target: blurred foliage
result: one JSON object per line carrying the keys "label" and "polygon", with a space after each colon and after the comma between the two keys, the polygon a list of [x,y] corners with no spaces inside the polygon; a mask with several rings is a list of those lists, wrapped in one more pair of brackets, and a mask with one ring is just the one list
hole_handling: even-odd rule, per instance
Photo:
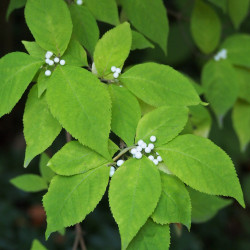
{"label": "blurred foliage", "polygon": [[[22,117],[26,95],[22,99],[14,109],[11,116],[4,116],[0,121],[0,215],[0,249],[7,250],[25,250],[30,248],[34,239],[38,240],[49,249],[72,249],[74,238],[74,228],[67,229],[65,235],[55,234],[45,243],[44,235],[46,226],[45,221],[45,215],[41,202],[43,192],[33,194],[20,191],[10,184],[9,180],[18,175],[30,173],[39,174],[39,159],[34,160],[28,170],[22,167],[24,155],[25,144],[22,132]],[[244,211],[236,202],[222,210],[210,221],[200,224],[192,224],[191,232],[172,224],[172,250],[195,250],[210,249],[245,250],[250,249],[250,152],[249,145],[244,153],[240,151],[240,145],[232,126],[231,115],[230,113],[225,117],[223,129],[219,127],[214,116],[209,137],[229,154],[236,165],[238,175],[242,184],[247,206]],[[201,67],[208,58],[197,50],[191,38],[189,24],[190,13],[193,7],[193,1],[187,0],[170,0],[165,1],[168,11],[168,17],[170,21],[170,31],[167,57],[163,54],[159,47],[132,52],[126,66],[144,61],[153,61],[168,64],[188,75],[199,82]],[[89,250],[111,250],[120,249],[120,241],[117,226],[114,221],[109,210],[107,194],[105,195],[95,211],[88,216],[82,224],[86,245]],[[23,9],[16,10],[11,14],[8,23],[5,18],[9,0],[2,0],[0,4],[1,17],[0,22],[1,32],[0,49],[0,57],[11,51],[24,50],[21,40],[33,40],[29,32],[24,20]],[[222,31],[223,37],[236,32],[232,23],[216,1],[210,0],[206,2],[218,4],[215,10],[220,17],[223,23]],[[59,149],[65,142],[65,136],[62,132],[47,153],[51,155]],[[249,14],[240,27],[240,32],[248,32],[250,27]],[[100,23],[101,33],[108,28],[106,24]]]}

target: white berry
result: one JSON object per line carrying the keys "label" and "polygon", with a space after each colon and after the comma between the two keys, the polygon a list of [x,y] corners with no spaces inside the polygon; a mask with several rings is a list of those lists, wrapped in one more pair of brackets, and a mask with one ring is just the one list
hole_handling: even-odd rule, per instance
{"label": "white berry", "polygon": [[144,141],[143,144],[139,145],[144,149],[148,146],[147,145]]}
{"label": "white berry", "polygon": [[158,162],[162,162],[162,157],[160,156],[157,157]]}
{"label": "white berry", "polygon": [[49,63],[47,63],[51,66],[54,65],[54,61],[50,60],[49,59]]}
{"label": "white berry", "polygon": [[63,65],[61,66],[65,65],[66,61],[65,63],[65,60],[60,60],[60,65]]}
{"label": "white berry", "polygon": [[57,63],[61,60],[57,57],[55,57],[54,60],[55,63]]}
{"label": "white berry", "polygon": [[46,64],[49,64],[50,60],[51,59],[46,58],[48,59],[45,60]]}
{"label": "white berry", "polygon": [[141,152],[138,152],[135,154],[135,158],[140,159],[142,158],[142,156]]}
{"label": "white berry", "polygon": [[45,55],[46,58],[49,59],[50,59],[50,57],[54,54],[50,51],[47,51]]}
{"label": "white berry", "polygon": [[148,146],[152,151],[154,148],[154,144],[150,143],[149,142]]}
{"label": "white berry", "polygon": [[110,174],[109,174],[111,178],[113,176],[115,172],[115,168],[112,166],[110,169]]}
{"label": "white berry", "polygon": [[121,69],[119,68],[117,68],[116,71],[116,73],[120,74],[121,73]]}
{"label": "white berry", "polygon": [[153,162],[155,165],[158,165],[158,160],[156,159],[154,159]]}
{"label": "white berry", "polygon": [[112,65],[111,70],[114,74],[115,73],[117,69],[114,65],[113,67]]}
{"label": "white berry", "polygon": [[124,162],[124,160],[118,160],[117,162],[117,166],[121,166]]}
{"label": "white berry", "polygon": [[143,140],[139,140],[137,144],[140,146],[145,142]]}
{"label": "white berry", "polygon": [[158,151],[157,153],[156,151],[156,155],[159,155]]}
{"label": "white berry", "polygon": [[82,5],[83,1],[81,0],[77,0],[76,4],[77,2],[77,5]]}
{"label": "white berry", "polygon": [[50,76],[51,75],[51,71],[50,70],[46,70],[45,73],[46,76]]}
{"label": "white berry", "polygon": [[149,155],[148,157],[152,162],[154,160],[154,156],[153,155]]}
{"label": "white berry", "polygon": [[156,136],[151,136],[150,139],[151,142],[155,142],[156,140]]}
{"label": "white berry", "polygon": [[148,147],[146,147],[145,150],[146,153],[150,153],[151,151],[152,150]]}
{"label": "white berry", "polygon": [[132,148],[134,149],[131,149],[130,153],[131,151],[131,155],[132,153],[133,155],[137,153],[137,152],[136,148]]}
{"label": "white berry", "polygon": [[139,153],[140,152],[142,151],[142,147],[141,146],[137,146],[136,149]]}
{"label": "white berry", "polygon": [[119,73],[115,72],[113,75],[114,78],[118,78],[119,77]]}

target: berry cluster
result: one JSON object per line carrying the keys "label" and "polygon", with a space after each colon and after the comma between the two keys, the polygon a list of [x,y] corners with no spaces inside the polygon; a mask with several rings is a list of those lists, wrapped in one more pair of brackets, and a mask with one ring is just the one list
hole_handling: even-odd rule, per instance
{"label": "berry cluster", "polygon": [[226,59],[227,57],[227,50],[225,49],[223,49],[217,53],[214,57],[214,60],[217,61],[221,60],[222,59]]}
{"label": "berry cluster", "polygon": [[121,69],[114,66],[113,67],[112,65],[111,70],[114,74],[113,75],[114,78],[118,78],[120,73],[121,73]]}
{"label": "berry cluster", "polygon": [[[45,61],[48,66],[53,66],[55,64],[60,63],[60,65],[65,65],[66,61],[65,63],[65,60],[60,60],[58,57],[54,56],[52,52],[51,51],[47,51],[45,55]],[[46,77],[47,76],[50,76],[51,74],[51,70],[47,69],[45,72]]]}
{"label": "berry cluster", "polygon": [[82,5],[83,3],[83,1],[81,0],[77,0],[76,3],[78,5]]}

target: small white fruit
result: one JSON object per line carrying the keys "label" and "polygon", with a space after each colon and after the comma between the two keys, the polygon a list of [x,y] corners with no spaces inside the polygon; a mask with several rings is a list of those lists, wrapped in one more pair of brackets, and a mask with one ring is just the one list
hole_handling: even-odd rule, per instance
{"label": "small white fruit", "polygon": [[140,152],[142,151],[142,147],[141,146],[137,146],[136,149],[139,153]]}
{"label": "small white fruit", "polygon": [[111,70],[114,74],[115,73],[117,69],[114,65],[113,67],[112,65]]}
{"label": "small white fruit", "polygon": [[154,148],[154,144],[150,143],[149,142],[148,146],[152,151]]}
{"label": "small white fruit", "polygon": [[141,152],[138,152],[135,154],[135,158],[140,159],[142,158],[142,156]]}
{"label": "small white fruit", "polygon": [[114,78],[118,78],[119,77],[119,73],[115,72],[113,75]]}
{"label": "small white fruit", "polygon": [[54,60],[55,63],[57,63],[61,60],[57,57],[55,57]]}
{"label": "small white fruit", "polygon": [[50,76],[51,75],[51,71],[50,70],[46,70],[45,73],[46,76]]}
{"label": "small white fruit", "polygon": [[117,166],[121,166],[124,162],[124,160],[118,160],[117,162]]}
{"label": "small white fruit", "polygon": [[133,155],[137,153],[137,152],[136,148],[132,148],[134,149],[131,149],[130,153],[131,151],[131,155],[132,153]]}
{"label": "small white fruit", "polygon": [[158,160],[156,159],[154,159],[153,162],[155,165],[158,165]]}
{"label": "small white fruit", "polygon": [[150,153],[151,151],[152,150],[148,147],[146,147],[145,150],[146,153]]}
{"label": "small white fruit", "polygon": [[65,60],[60,60],[60,65],[63,65],[61,66],[65,65],[66,61],[65,63]]}
{"label": "small white fruit", "polygon": [[156,136],[151,136],[150,139],[151,142],[155,142],[156,140]]}
{"label": "small white fruit", "polygon": [[162,162],[162,157],[160,156],[157,157],[158,162]]}
{"label": "small white fruit", "polygon": [[140,146],[145,142],[143,140],[139,140],[137,144]]}
{"label": "small white fruit", "polygon": [[113,176],[115,172],[115,168],[112,166],[110,169],[110,174],[109,174],[111,178]]}
{"label": "small white fruit", "polygon": [[45,55],[46,58],[49,59],[50,59],[50,57],[54,54],[50,51],[47,51]]}
{"label": "small white fruit", "polygon": [[144,141],[144,143],[140,145],[144,150],[147,146],[147,145]]}
{"label": "small white fruit", "polygon": [[117,68],[116,71],[116,73],[120,74],[121,73],[121,69],[119,68]]}
{"label": "small white fruit", "polygon": [[51,66],[54,65],[54,61],[53,60],[49,60],[49,63],[47,63]]}
{"label": "small white fruit", "polygon": [[152,162],[154,159],[153,155],[149,155],[148,157]]}

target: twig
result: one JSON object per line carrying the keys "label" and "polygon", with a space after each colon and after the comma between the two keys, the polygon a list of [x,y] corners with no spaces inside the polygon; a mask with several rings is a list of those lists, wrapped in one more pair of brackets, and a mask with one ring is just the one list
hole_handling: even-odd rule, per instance
{"label": "twig", "polygon": [[135,147],[136,146],[133,146],[126,148],[121,151],[117,156],[113,158],[113,161],[116,161],[118,159],[127,152],[131,149]]}

